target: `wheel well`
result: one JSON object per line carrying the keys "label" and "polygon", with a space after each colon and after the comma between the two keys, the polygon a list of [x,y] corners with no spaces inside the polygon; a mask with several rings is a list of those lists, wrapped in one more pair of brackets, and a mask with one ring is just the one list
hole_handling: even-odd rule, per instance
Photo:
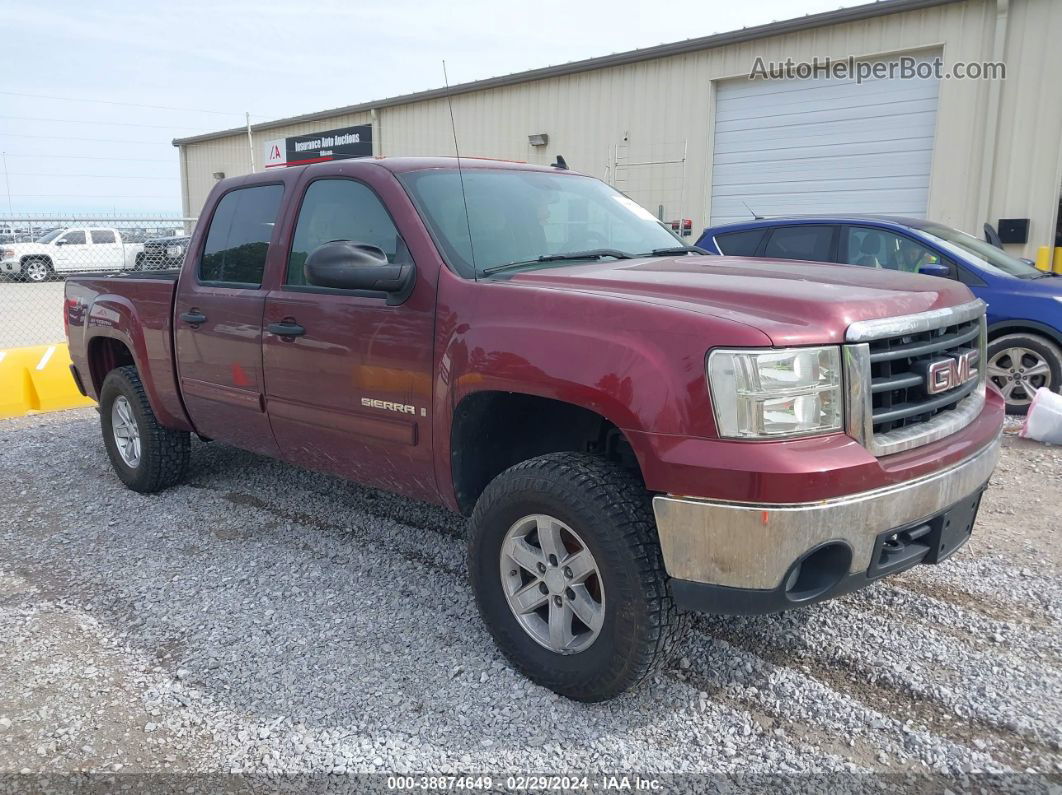
{"label": "wheel well", "polygon": [[503,392],[482,392],[465,397],[456,409],[451,432],[451,466],[455,494],[461,511],[469,515],[480,495],[494,477],[519,462],[553,452],[593,452],[614,460],[641,477],[637,460],[625,436],[614,424],[593,411],[561,401],[524,394]]}
{"label": "wheel well", "polygon": [[38,255],[26,255],[21,258],[20,264],[24,266],[27,262],[38,261],[45,263],[50,267],[52,267],[52,262],[49,256],[37,254]]}
{"label": "wheel well", "polygon": [[1033,326],[1016,325],[1012,326],[1006,326],[989,329],[986,342],[991,343],[1001,337],[1016,334],[1023,334],[1040,338],[1056,346],[1062,346],[1062,340],[1058,335],[1048,332],[1043,329]]}
{"label": "wheel well", "polygon": [[106,337],[96,337],[90,341],[88,349],[88,358],[90,374],[96,395],[100,394],[103,382],[109,372],[122,366],[135,364],[132,354],[126,345],[120,341]]}

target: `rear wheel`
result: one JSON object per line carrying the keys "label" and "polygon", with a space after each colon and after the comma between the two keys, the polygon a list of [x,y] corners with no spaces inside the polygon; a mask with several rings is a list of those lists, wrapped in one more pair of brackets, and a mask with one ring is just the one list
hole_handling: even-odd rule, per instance
{"label": "rear wheel", "polygon": [[106,449],[115,472],[125,485],[136,492],[148,493],[160,491],[181,481],[187,469],[190,450],[190,438],[187,432],[170,430],[159,424],[150,406],[141,380],[135,366],[124,366],[111,371],[105,379],[100,396],[100,411],[102,431]]}
{"label": "rear wheel", "polygon": [[470,576],[481,614],[501,651],[518,669],[535,682],[571,699],[596,702],[613,697],[636,685],[666,659],[682,625],[670,595],[648,494],[638,479],[615,464],[584,454],[548,454],[512,467],[492,481],[480,499],[473,514],[469,558]]}
{"label": "rear wheel", "polygon": [[1043,387],[1057,392],[1062,384],[1062,351],[1053,343],[1039,336],[1023,333],[1015,333],[996,338],[988,346],[987,376],[1001,391],[1006,401],[1007,414],[1025,414],[1037,389]]}

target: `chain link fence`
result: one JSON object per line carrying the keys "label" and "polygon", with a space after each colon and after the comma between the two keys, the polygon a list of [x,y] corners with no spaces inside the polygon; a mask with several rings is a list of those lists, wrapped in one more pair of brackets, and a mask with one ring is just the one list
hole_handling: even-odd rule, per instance
{"label": "chain link fence", "polygon": [[64,278],[77,274],[99,274],[174,269],[182,264],[195,219],[179,217],[77,216],[0,216],[0,349],[59,342],[64,340],[63,313]]}

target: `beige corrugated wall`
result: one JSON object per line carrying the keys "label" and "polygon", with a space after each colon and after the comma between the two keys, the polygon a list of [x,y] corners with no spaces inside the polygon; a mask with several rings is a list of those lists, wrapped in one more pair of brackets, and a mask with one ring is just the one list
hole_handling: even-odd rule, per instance
{"label": "beige corrugated wall", "polygon": [[[653,212],[663,203],[667,217],[676,217],[678,208],[698,226],[709,216],[713,82],[745,77],[758,55],[767,60],[867,57],[943,47],[946,69],[958,61],[991,61],[997,26],[998,0],[970,0],[724,46],[708,50],[453,96],[453,107],[462,154],[550,163],[560,152],[572,167],[601,178],[610,170],[610,153],[618,144],[628,163],[686,158],[685,163],[623,169],[624,188]],[[999,115],[993,147],[989,112],[992,102],[990,81],[941,80],[928,216],[979,235],[982,223],[1004,217],[1031,218],[1030,243],[1014,251],[1031,257],[1039,245],[1052,245],[1062,171],[1062,81],[1054,50],[1062,40],[1062,4],[1053,0],[1013,0],[1006,4],[1004,57],[1009,71],[998,92]],[[445,100],[430,100],[379,109],[374,141],[377,155],[453,154],[453,139]],[[249,169],[246,135],[182,146],[186,179],[186,210],[197,213],[212,183],[211,172],[244,173]],[[255,134],[256,158],[265,140],[370,121],[368,112],[267,130]],[[530,147],[527,137],[533,133],[549,133],[548,147]],[[982,169],[987,139],[990,169]],[[986,217],[978,209],[987,200]]]}

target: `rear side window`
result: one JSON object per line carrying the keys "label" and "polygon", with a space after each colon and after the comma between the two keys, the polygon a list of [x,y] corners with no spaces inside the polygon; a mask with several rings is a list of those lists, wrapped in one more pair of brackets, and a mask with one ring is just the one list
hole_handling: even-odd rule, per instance
{"label": "rear side window", "polygon": [[223,197],[215,210],[208,233],[199,267],[199,281],[256,287],[261,285],[269,245],[275,225],[283,189],[282,185],[265,185],[234,190]]}
{"label": "rear side window", "polygon": [[115,233],[110,230],[91,230],[91,237],[93,244],[112,244],[116,242]]}
{"label": "rear side window", "polygon": [[794,259],[826,262],[831,261],[831,249],[836,227],[831,225],[810,225],[782,227],[774,229],[766,246],[763,256],[784,259]]}
{"label": "rear side window", "polygon": [[324,179],[313,182],[306,191],[297,222],[287,268],[286,285],[305,286],[304,265],[309,254],[325,243],[346,240],[379,248],[384,252],[389,262],[411,262],[404,243],[383,204],[373,191],[364,184],[348,179]]}
{"label": "rear side window", "polygon": [[715,235],[714,239],[722,254],[734,256],[754,256],[766,232],[763,228],[733,232]]}

